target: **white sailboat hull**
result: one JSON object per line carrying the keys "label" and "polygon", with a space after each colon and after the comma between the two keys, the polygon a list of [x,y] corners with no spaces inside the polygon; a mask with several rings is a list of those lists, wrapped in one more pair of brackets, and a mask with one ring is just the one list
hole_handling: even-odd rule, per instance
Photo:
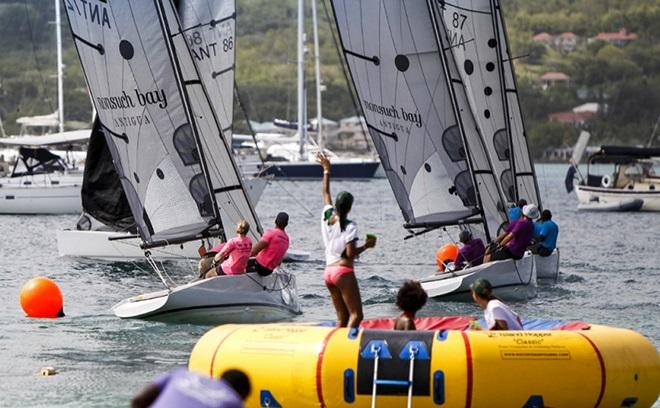
{"label": "white sailboat hull", "polygon": [[[75,257],[114,262],[144,261],[144,250],[140,249],[141,240],[126,232],[104,231],[93,231],[61,230],[56,232],[59,256]],[[202,241],[191,241],[186,243],[150,249],[153,258],[161,260],[174,260],[199,259],[198,249]],[[284,261],[303,262],[309,260],[310,254],[304,251],[288,250]]]}
{"label": "white sailboat hull", "polygon": [[35,176],[31,177],[0,178],[0,214],[59,214],[80,213],[82,210],[80,189],[82,184],[82,177],[69,176],[61,177],[52,176],[48,177],[42,176]]}
{"label": "white sailboat hull", "polygon": [[559,249],[555,249],[550,256],[545,257],[538,255],[533,255],[536,272],[538,279],[552,279],[557,280],[559,271],[559,266],[560,256]]}
{"label": "white sailboat hull", "polygon": [[[578,210],[603,211],[660,211],[660,190],[647,190],[628,189],[610,188],[576,185],[575,190],[579,203]],[[641,208],[637,203],[640,199],[642,201]]]}
{"label": "white sailboat hull", "polygon": [[527,252],[522,259],[517,261],[511,260],[496,261],[470,268],[457,272],[440,273],[419,280],[430,297],[444,300],[461,301],[472,301],[470,288],[470,284],[479,278],[484,278],[490,281],[495,295],[504,300],[524,300],[536,296],[537,280],[536,269],[534,265],[534,257]]}
{"label": "white sailboat hull", "polygon": [[[58,251],[60,256],[76,257],[116,262],[135,261],[144,261],[144,251],[140,248],[141,240],[137,238],[128,238],[134,235],[125,232],[94,230],[89,231],[71,230],[60,230],[56,232]],[[190,241],[182,244],[150,249],[152,256],[157,259],[164,260],[172,260],[199,259],[198,251],[201,241]],[[246,179],[246,187],[254,203],[258,202],[269,180],[262,178]],[[289,250],[284,260],[301,262],[309,260],[310,254],[303,251]]]}
{"label": "white sailboat hull", "polygon": [[298,300],[294,275],[282,272],[276,272],[264,278],[256,274],[233,275],[216,277],[194,282],[174,288],[170,291],[165,290],[141,295],[127,299],[113,306],[112,310],[116,316],[126,319],[143,319],[177,323],[186,323],[212,325],[231,323],[257,323],[274,322],[289,319],[301,313]]}

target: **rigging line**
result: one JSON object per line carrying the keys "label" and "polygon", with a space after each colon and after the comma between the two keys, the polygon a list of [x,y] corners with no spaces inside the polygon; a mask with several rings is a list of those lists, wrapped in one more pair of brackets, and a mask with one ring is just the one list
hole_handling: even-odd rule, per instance
{"label": "rigging line", "polygon": [[[30,17],[30,9],[27,0],[23,2],[30,38],[31,51],[33,56],[38,75],[44,91],[46,90],[46,84],[38,58],[37,53],[36,46],[36,42],[34,38],[33,26],[32,21]],[[53,110],[51,98],[48,98],[48,102],[49,110]],[[24,77],[27,72],[23,72]]]}
{"label": "rigging line", "polygon": [[167,282],[165,278],[159,269],[157,265],[153,259],[151,259],[151,252],[147,250],[144,254],[147,261],[152,268],[155,273],[156,271],[156,273],[168,290],[168,291],[172,291],[170,286]]}
{"label": "rigging line", "polygon": [[235,97],[239,107],[241,110],[245,118],[247,127],[250,133],[255,144],[255,148],[261,162],[262,166],[265,166],[265,157],[261,151],[257,140],[256,133],[253,128],[247,111],[242,101],[236,80],[235,79],[233,83],[234,93]]}
{"label": "rigging line", "polygon": [[360,117],[364,117],[364,113],[357,101],[355,93],[357,92],[354,87],[348,76],[346,63],[345,63],[344,58],[340,50],[342,49],[337,40],[335,30],[335,26],[331,23],[329,13],[326,2],[326,0],[321,0],[324,8],[326,19],[334,46],[334,48],[337,54],[338,60],[342,69],[342,72],[353,107],[357,116],[362,135],[366,143],[367,151],[371,152],[371,147],[368,138],[368,132]]}
{"label": "rigging line", "polygon": [[275,180],[280,188],[285,191],[285,193],[291,197],[295,202],[311,216],[314,216],[314,213],[299,200],[298,198],[285,188],[283,184],[277,179],[275,179]]}

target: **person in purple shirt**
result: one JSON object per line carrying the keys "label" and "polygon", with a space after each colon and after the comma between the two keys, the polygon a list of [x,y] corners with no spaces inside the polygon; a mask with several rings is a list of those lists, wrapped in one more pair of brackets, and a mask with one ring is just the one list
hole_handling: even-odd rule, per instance
{"label": "person in purple shirt", "polygon": [[483,261],[485,250],[485,248],[482,240],[478,238],[473,238],[472,233],[468,230],[462,230],[459,235],[459,241],[464,245],[459,251],[454,262],[454,270],[456,271],[468,267],[481,265]]}
{"label": "person in purple shirt", "polygon": [[172,408],[176,407],[197,408],[242,408],[244,400],[248,397],[251,388],[250,381],[246,374],[239,370],[226,370],[219,379],[210,377],[190,371],[185,368],[179,367],[157,378],[132,399],[131,404],[132,408],[150,407],[155,408]]}
{"label": "person in purple shirt", "polygon": [[513,259],[517,260],[522,258],[526,249],[530,244],[533,237],[534,229],[533,220],[539,217],[539,211],[535,204],[530,204],[523,207],[522,216],[517,220],[511,223],[507,229],[493,242],[494,245],[489,246],[489,251],[484,258],[484,262],[494,261],[508,259]]}

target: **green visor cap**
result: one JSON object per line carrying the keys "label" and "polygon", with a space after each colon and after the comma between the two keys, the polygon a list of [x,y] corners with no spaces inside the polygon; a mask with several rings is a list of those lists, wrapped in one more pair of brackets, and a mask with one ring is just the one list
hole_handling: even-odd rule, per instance
{"label": "green visor cap", "polygon": [[486,279],[482,278],[479,278],[470,284],[470,289],[474,291],[477,295],[481,296],[485,296],[489,293],[488,292],[492,291],[492,286],[490,282]]}

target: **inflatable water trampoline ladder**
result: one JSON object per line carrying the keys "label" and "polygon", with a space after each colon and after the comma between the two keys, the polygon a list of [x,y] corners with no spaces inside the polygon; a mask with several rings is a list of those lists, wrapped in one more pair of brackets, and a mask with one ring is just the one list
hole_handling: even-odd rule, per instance
{"label": "inflatable water trampoline ladder", "polygon": [[376,401],[378,385],[400,387],[407,387],[407,408],[411,408],[413,392],[415,359],[424,360],[429,360],[429,354],[424,342],[418,341],[410,341],[404,345],[399,355],[400,360],[409,360],[409,373],[408,380],[388,379],[382,379],[378,378],[378,369],[380,359],[391,359],[392,357],[386,340],[371,340],[360,354],[363,359],[374,359],[371,407],[376,408]]}

